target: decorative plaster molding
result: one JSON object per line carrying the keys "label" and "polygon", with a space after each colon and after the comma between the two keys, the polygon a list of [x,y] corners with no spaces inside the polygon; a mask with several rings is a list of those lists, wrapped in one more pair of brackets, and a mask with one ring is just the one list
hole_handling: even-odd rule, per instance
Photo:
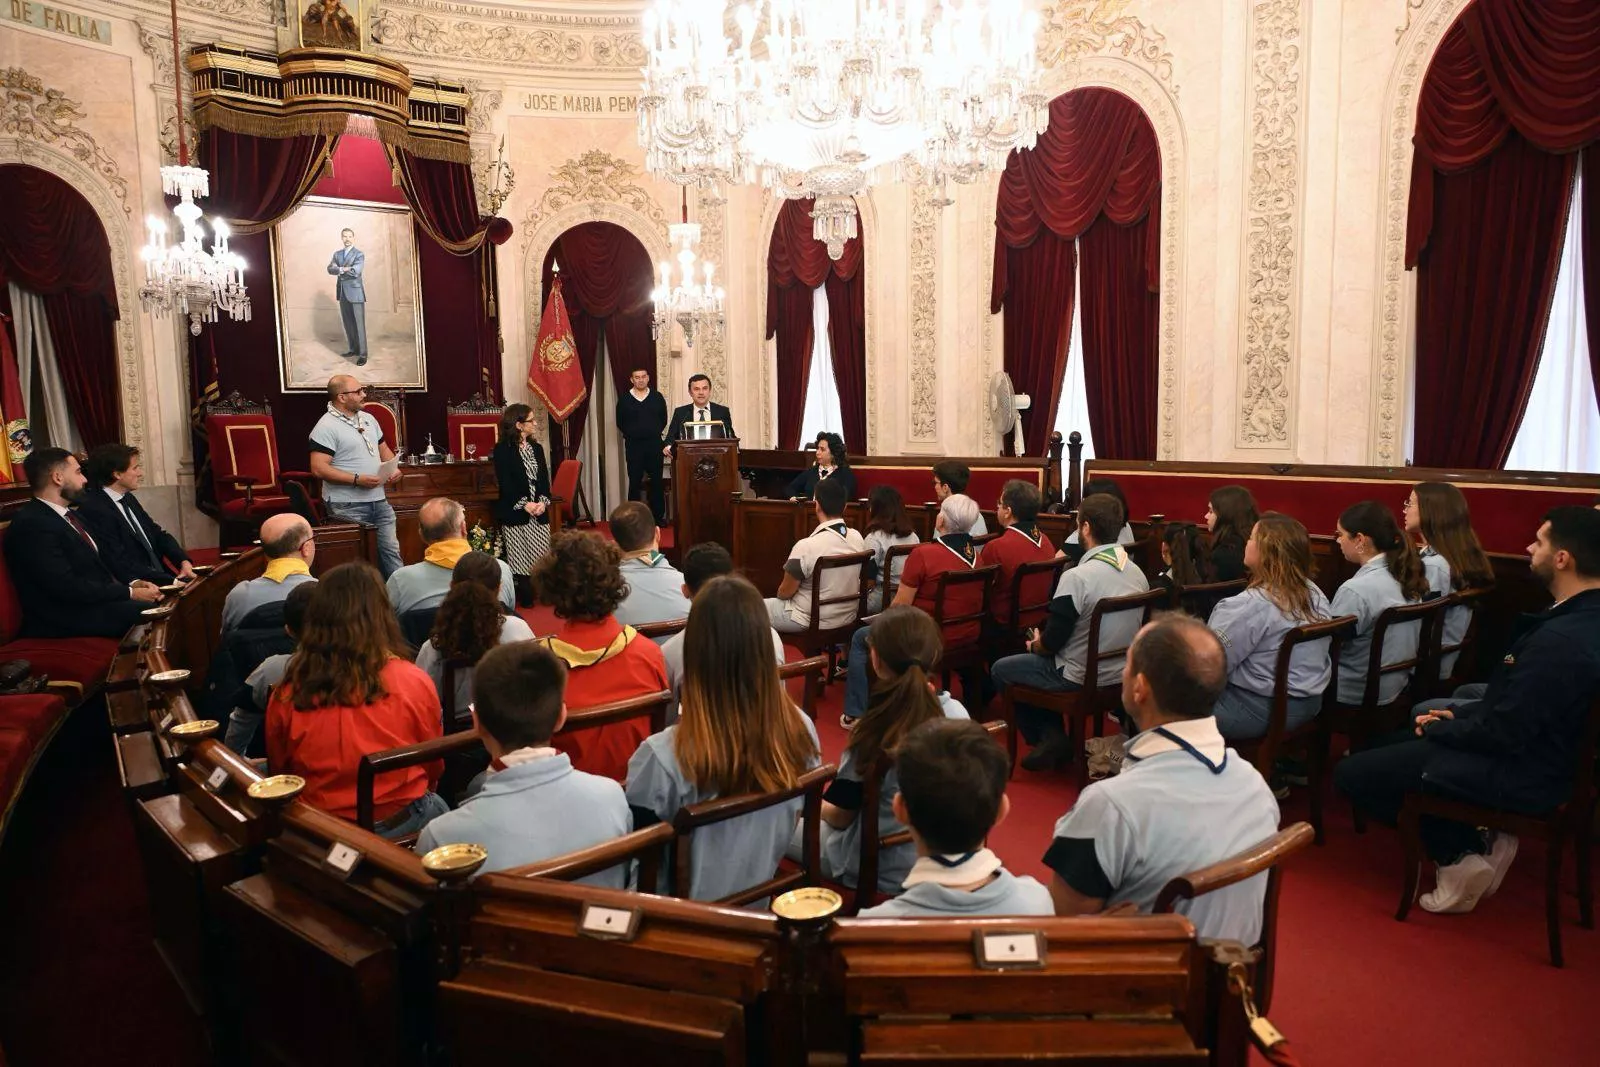
{"label": "decorative plaster molding", "polygon": [[[1114,89],[1140,105],[1156,131],[1162,164],[1160,254],[1161,258],[1158,339],[1159,385],[1157,460],[1176,459],[1176,402],[1180,389],[1179,339],[1183,334],[1183,258],[1187,245],[1184,232],[1187,218],[1184,199],[1188,185],[1186,133],[1177,107],[1176,88],[1162,79],[1158,67],[1137,50],[1130,59],[1117,55],[1087,56],[1070,75],[1065,69],[1046,71],[1045,91],[1051,99],[1073,89],[1092,86]],[[996,338],[996,316],[988,310],[993,278],[993,257],[988,247],[982,253],[983,279],[981,290],[970,297],[978,303],[982,325],[981,380],[987,383],[1001,363]],[[990,420],[980,418],[983,455],[999,453]],[[995,209],[991,197],[990,218]]]}
{"label": "decorative plaster molding", "polygon": [[[160,121],[158,136],[162,165],[175,165],[178,159],[177,108],[173,95],[172,50],[171,37],[153,29],[142,20],[135,20],[140,47],[151,59],[154,67],[155,79],[151,84]],[[198,134],[192,120],[192,111],[186,111],[186,133],[190,144],[197,144]],[[180,35],[180,46],[185,52],[193,42],[191,35],[184,33]]]}
{"label": "decorative plaster molding", "polygon": [[938,439],[938,319],[937,280],[938,218],[937,191],[925,185],[916,185],[912,191],[909,257],[910,278],[909,295],[910,328],[909,407],[909,437],[915,443],[936,443]]}
{"label": "decorative plaster molding", "polygon": [[502,105],[504,94],[503,86],[487,87],[475,79],[466,79],[463,84],[470,98],[470,103],[467,118],[468,129],[475,134],[489,132],[495,114]]}
{"label": "decorative plaster molding", "polygon": [[1249,33],[1251,116],[1250,166],[1246,185],[1242,311],[1245,333],[1239,369],[1241,388],[1236,444],[1244,448],[1291,448],[1297,336],[1296,323],[1303,168],[1298,136],[1303,105],[1302,46],[1304,8],[1300,0],[1258,0],[1253,5]]}
{"label": "decorative plaster molding", "polygon": [[652,192],[636,183],[641,171],[634,164],[597,149],[591,149],[553,169],[551,173],[551,185],[525,216],[523,226],[529,232],[539,227],[546,216],[579,202],[612,202],[620,204],[648,218],[665,232],[666,214]]}
{"label": "decorative plaster molding", "polygon": [[[716,264],[719,269],[727,270],[726,241],[727,207],[725,199],[710,191],[697,189],[695,193],[695,219],[701,226],[700,254],[703,261]],[[710,376],[715,389],[719,390],[725,401],[731,398],[733,393],[727,358],[724,336],[708,331],[699,341],[698,367],[701,372]],[[670,256],[664,254],[659,257],[652,257],[652,262],[667,262]]]}
{"label": "decorative plaster molding", "polygon": [[1376,413],[1371,442],[1376,464],[1391,466],[1402,464],[1406,398],[1406,370],[1413,353],[1414,286],[1409,283],[1404,263],[1416,108],[1427,69],[1440,41],[1469,0],[1423,0],[1426,12],[1403,31],[1396,62],[1391,72],[1384,103],[1390,126],[1383,147],[1380,225],[1379,293],[1374,323],[1375,372],[1373,376],[1373,396]]}
{"label": "decorative plaster molding", "polygon": [[[114,325],[124,442],[148,452],[149,438],[145,416],[142,366],[135,331],[138,303],[129,265],[135,260],[128,230],[131,214],[126,202],[126,185],[99,149],[85,154],[76,140],[39,136],[34,129],[14,123],[12,107],[18,84],[38,86],[38,81],[16,67],[0,73],[0,87],[6,87],[6,121],[0,127],[0,164],[23,164],[41,169],[64,180],[91,203],[108,240],[120,316]],[[47,91],[64,100],[56,90]]]}
{"label": "decorative plaster molding", "polygon": [[4,94],[0,107],[0,137],[30,141],[70,156],[112,190],[120,201],[123,214],[131,217],[132,212],[128,202],[128,183],[117,164],[88,132],[78,127],[77,122],[87,117],[80,104],[59,90],[47,88],[41,80],[18,66],[0,71],[0,91]]}
{"label": "decorative plaster molding", "polygon": [[186,13],[191,8],[224,18],[262,27],[273,26],[283,6],[276,0],[183,0],[183,7]]}
{"label": "decorative plaster molding", "polygon": [[457,58],[569,73],[574,69],[598,69],[632,74],[644,64],[645,50],[636,29],[638,19],[631,15],[585,15],[485,7],[477,4],[442,3],[411,0],[377,6],[371,13],[371,38],[383,52],[435,58]]}
{"label": "decorative plaster molding", "polygon": [[1179,87],[1173,82],[1173,55],[1167,48],[1165,36],[1135,16],[1122,14],[1129,0],[1062,0],[1042,10],[1037,50],[1040,67],[1070,69],[1091,56],[1113,54],[1143,67],[1176,95]]}
{"label": "decorative plaster molding", "polygon": [[1405,0],[1406,5],[1405,22],[1401,27],[1397,28],[1395,36],[1396,44],[1399,44],[1407,30],[1411,27],[1414,13],[1426,4],[1428,0]]}

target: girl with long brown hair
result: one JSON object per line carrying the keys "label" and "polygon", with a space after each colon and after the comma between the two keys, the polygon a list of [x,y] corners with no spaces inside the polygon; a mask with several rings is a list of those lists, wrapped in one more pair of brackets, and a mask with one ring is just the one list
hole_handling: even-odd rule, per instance
{"label": "girl with long brown hair", "polygon": [[[821,761],[814,725],[791,701],[779,677],[766,607],[755,587],[741,577],[730,575],[711,579],[696,593],[684,633],[684,665],[679,722],[645,739],[627,765],[626,796],[636,813],[650,813],[669,823],[681,807],[714,798],[786,789]],[[695,831],[692,896],[696,899],[719,899],[770,878],[785,852],[802,805],[799,799]]]}
{"label": "girl with long brown hair", "polygon": [[[1379,615],[1389,607],[1420,602],[1429,589],[1416,547],[1400,528],[1390,508],[1370,499],[1350,506],[1341,515],[1336,526],[1337,542],[1346,560],[1358,565],[1357,572],[1338,588],[1330,606],[1334,616],[1353,615],[1357,620],[1354,635],[1347,637],[1341,648],[1338,693],[1340,703],[1357,704],[1363,699],[1371,652],[1372,632]],[[1414,658],[1421,638],[1419,621],[1390,629],[1380,653],[1384,664]],[[1407,675],[1397,671],[1381,676],[1377,700],[1385,705],[1396,699],[1407,683]]]}
{"label": "girl with long brown hair", "polygon": [[875,614],[882,610],[885,584],[897,584],[904,569],[906,557],[899,557],[895,562],[893,574],[886,572],[886,563],[890,547],[918,544],[920,540],[914,531],[899,490],[891,486],[884,485],[873,488],[868,498],[868,517],[864,537],[867,546],[873,553],[876,582],[868,595],[868,614]]}
{"label": "girl with long brown hair", "polygon": [[[1228,739],[1256,738],[1265,735],[1274,693],[1276,662],[1286,634],[1296,626],[1331,618],[1329,601],[1312,580],[1313,560],[1308,532],[1296,518],[1270,511],[1255,522],[1242,554],[1251,575],[1246,591],[1218,602],[1208,623],[1224,645],[1229,683],[1214,707],[1219,730]],[[1298,645],[1290,658],[1288,728],[1297,728],[1315,717],[1332,671],[1327,641]]]}
{"label": "girl with long brown hair", "polygon": [[[436,614],[429,639],[419,649],[415,664],[432,678],[442,702],[445,698],[446,664],[453,660],[475,665],[487,651],[498,645],[534,638],[531,628],[518,616],[504,614],[499,598],[500,568],[498,561],[487,553],[472,551],[464,555],[452,570],[451,585]],[[471,701],[473,666],[457,667],[454,676],[452,707],[456,721],[445,725],[449,728],[464,728],[471,723],[467,710]]]}
{"label": "girl with long brown hair", "polygon": [[[876,813],[863,813],[864,784],[883,760],[891,760],[905,736],[922,723],[944,718],[970,718],[961,704],[934,686],[934,671],[943,649],[938,626],[925,611],[912,606],[895,606],[881,613],[868,629],[867,652],[874,678],[865,712],[853,728],[836,777],[825,794],[822,810],[822,861],[826,876],[854,886],[859,862],[860,834],[867,831],[882,836],[904,828],[893,815],[893,800],[897,787],[892,768],[886,773]],[[916,858],[915,848],[909,844],[880,852],[877,890],[896,895]]]}
{"label": "girl with long brown hair", "polygon": [[[1457,487],[1449,483],[1432,481],[1416,484],[1405,502],[1404,519],[1407,533],[1420,538],[1421,546],[1419,553],[1431,591],[1443,597],[1457,591],[1488,588],[1494,584],[1493,570],[1473,528],[1466,499]],[[1446,611],[1442,637],[1442,644],[1460,644],[1471,621],[1472,608],[1460,606]],[[1459,653],[1451,653],[1441,660],[1440,677],[1451,677]]]}
{"label": "girl with long brown hair", "polygon": [[[440,701],[431,679],[412,662],[377,569],[362,561],[339,565],[323,575],[303,620],[299,645],[270,701],[266,712],[266,736],[269,765],[274,773],[293,773],[306,778],[305,800],[343,818],[355,819],[357,767],[365,754],[437,738],[442,733]],[[431,789],[429,768],[417,767],[376,778],[374,801],[377,833],[393,838],[412,832],[449,808]]]}

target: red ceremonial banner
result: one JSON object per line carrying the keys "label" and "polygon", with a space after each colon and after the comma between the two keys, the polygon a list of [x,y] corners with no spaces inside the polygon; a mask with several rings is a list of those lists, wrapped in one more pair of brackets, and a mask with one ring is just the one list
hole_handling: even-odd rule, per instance
{"label": "red ceremonial banner", "polygon": [[530,364],[528,385],[544,404],[554,419],[562,424],[586,398],[587,390],[561,288],[561,278],[557,275],[543,313]]}

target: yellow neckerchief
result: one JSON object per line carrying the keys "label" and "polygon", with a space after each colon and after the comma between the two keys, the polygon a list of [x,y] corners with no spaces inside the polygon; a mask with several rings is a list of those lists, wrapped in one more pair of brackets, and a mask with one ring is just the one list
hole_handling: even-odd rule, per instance
{"label": "yellow neckerchief", "polygon": [[1129,557],[1125,549],[1119,544],[1114,544],[1099,547],[1085,557],[1082,562],[1087,563],[1098,559],[1111,565],[1118,571],[1124,570],[1129,562]]}
{"label": "yellow neckerchief", "polygon": [[304,575],[310,575],[309,565],[301,558],[296,556],[269,559],[263,574],[264,577],[281,584],[288,577],[295,574]]}
{"label": "yellow neckerchief", "polygon": [[569,669],[596,665],[620,654],[637,635],[637,631],[630,626],[624,625],[621,631],[605,648],[593,650],[582,649],[552,635],[539,640],[566,664]]}
{"label": "yellow neckerchief", "polygon": [[466,538],[451,538],[432,543],[425,548],[424,561],[452,571],[461,558],[472,549]]}

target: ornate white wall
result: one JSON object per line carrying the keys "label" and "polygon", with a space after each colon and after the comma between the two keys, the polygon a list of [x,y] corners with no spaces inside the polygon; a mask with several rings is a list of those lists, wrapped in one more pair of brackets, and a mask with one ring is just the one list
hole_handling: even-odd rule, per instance
{"label": "ornate white wall", "polygon": [[[1047,7],[1041,43],[1051,93],[1096,84],[1126,92],[1150,114],[1163,150],[1160,456],[1271,461],[1403,463],[1414,288],[1401,265],[1414,107],[1429,57],[1465,0],[1249,0],[1061,0]],[[541,298],[538,273],[544,251],[567,224],[598,217],[629,227],[658,258],[679,208],[677,190],[644,174],[636,136],[639,0],[459,4],[445,0],[393,0],[366,5],[376,46],[421,74],[466,79],[473,94],[474,159],[483,167],[503,137],[516,184],[502,213],[519,231],[500,252],[504,369],[509,399],[520,399]],[[190,494],[185,359],[173,322],[153,321],[137,309],[143,214],[162,209],[157,171],[175,141],[167,12],[160,0],[82,0],[63,9],[109,22],[110,43],[0,20],[0,77],[7,95],[0,121],[0,161],[31,161],[69,179],[94,203],[112,241],[123,318],[118,332],[123,418],[174,513]],[[876,453],[992,453],[981,385],[1001,361],[999,318],[988,314],[995,183],[958,188],[943,209],[926,190],[876,189],[863,207],[868,253],[869,448]],[[747,440],[766,445],[776,433],[771,354],[763,339],[766,244],[777,205],[759,190],[731,189],[724,204],[689,197],[729,296],[727,337],[682,352],[679,340],[663,338],[657,350],[663,388],[676,403],[691,373],[705,370],[735,407]],[[285,32],[281,0],[181,0],[184,39],[273,48]],[[205,539],[197,515],[186,512],[186,537]]]}

